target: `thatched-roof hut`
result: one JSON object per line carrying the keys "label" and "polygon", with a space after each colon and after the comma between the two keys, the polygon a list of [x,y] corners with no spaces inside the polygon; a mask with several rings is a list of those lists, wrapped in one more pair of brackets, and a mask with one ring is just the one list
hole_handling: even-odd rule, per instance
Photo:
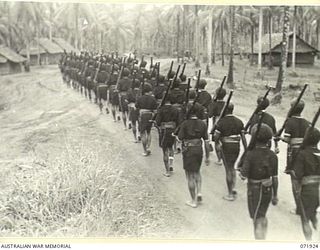
{"label": "thatched-roof hut", "polygon": [[63,52],[62,48],[58,46],[58,45],[51,41],[47,38],[40,38],[39,41],[40,44],[44,49],[47,53],[47,64],[58,64],[60,57]]}
{"label": "thatched-roof hut", "polygon": [[15,73],[20,73],[22,70],[22,63],[26,61],[26,58],[23,57],[18,54],[9,48],[4,46],[0,46],[0,75]]}
{"label": "thatched-roof hut", "polygon": [[[296,36],[296,65],[313,65],[314,63],[315,57],[318,52],[318,50],[309,44],[297,35]],[[279,66],[281,63],[281,45],[283,33],[275,33],[271,35],[271,50],[272,62],[274,66]],[[268,65],[270,48],[269,41],[269,34],[265,34],[262,38],[262,65]],[[293,33],[290,33],[289,36],[288,60],[287,62],[288,66],[292,64],[292,59],[293,37]],[[254,48],[253,61],[257,64],[258,58],[259,44],[258,42],[254,44]]]}
{"label": "thatched-roof hut", "polygon": [[53,38],[52,40],[63,50],[64,50],[68,53],[72,52],[72,51],[78,54],[80,51],[76,49],[70,44],[62,38]]}
{"label": "thatched-roof hut", "polygon": [[[42,46],[39,46],[39,52],[38,49],[35,45],[35,47],[31,47],[29,52],[30,54],[30,65],[37,65],[38,63],[38,54],[40,54],[40,65],[45,64],[46,64],[46,60],[47,54],[45,50],[44,50]],[[21,55],[25,57],[27,57],[27,53],[26,49],[22,49],[19,53]]]}

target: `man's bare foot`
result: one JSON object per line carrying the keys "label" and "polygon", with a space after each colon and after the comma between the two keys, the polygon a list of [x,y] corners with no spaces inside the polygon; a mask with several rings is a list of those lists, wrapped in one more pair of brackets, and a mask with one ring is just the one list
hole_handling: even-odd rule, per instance
{"label": "man's bare foot", "polygon": [[162,174],[166,177],[170,177],[170,173],[168,172],[166,172]]}
{"label": "man's bare foot", "polygon": [[188,206],[193,207],[191,208],[196,208],[197,207],[197,203],[193,201],[187,201],[186,204]]}
{"label": "man's bare foot", "polygon": [[225,196],[222,198],[228,201],[234,201],[235,200],[235,196],[231,194],[229,194]]}

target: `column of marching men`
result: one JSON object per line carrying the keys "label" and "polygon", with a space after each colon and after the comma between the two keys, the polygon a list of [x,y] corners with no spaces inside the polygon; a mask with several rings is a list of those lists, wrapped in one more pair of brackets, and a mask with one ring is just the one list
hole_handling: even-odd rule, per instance
{"label": "column of marching men", "polygon": [[[143,55],[140,61],[133,55],[120,57],[118,53],[98,54],[83,52],[79,55],[71,52],[63,54],[59,65],[64,82],[98,105],[101,112],[111,113],[114,122],[122,121],[125,130],[132,129],[134,143],[142,142],[143,156],[150,156],[151,128],[155,125],[159,134],[159,146],[162,150],[165,169],[164,176],[170,177],[173,171],[174,154],[181,152],[191,200],[185,203],[195,209],[202,201],[200,168],[204,157],[205,164],[210,165],[210,152],[215,151],[218,165],[224,165],[226,173],[227,194],[223,198],[228,201],[235,201],[238,193],[235,189],[236,171],[243,180],[247,180],[247,188],[248,210],[254,226],[254,235],[256,239],[265,239],[268,225],[266,214],[270,203],[277,206],[278,200],[278,144],[280,140],[287,143],[287,166],[285,172],[291,177],[292,191],[296,207],[292,212],[300,216],[303,232],[306,240],[311,240],[313,230],[317,230],[317,209],[319,205],[320,163],[320,152],[317,146],[320,139],[320,132],[315,127],[320,111],[320,107],[311,123],[300,116],[305,106],[302,97],[308,85],[305,85],[298,97],[293,100],[284,123],[278,131],[274,117],[266,111],[269,104],[268,95],[271,89],[267,89],[264,95],[257,98],[257,105],[246,125],[233,114],[234,108],[232,101],[233,91],[227,92],[224,86],[225,76],[213,97],[205,89],[207,82],[201,78],[201,70],[199,70],[192,89],[191,79],[184,75],[186,64],[178,65],[177,70],[173,70],[173,60],[166,75],[160,74],[160,62],[154,64],[152,57],[148,70]],[[208,134],[209,119],[212,119],[212,128]],[[245,134],[251,135],[248,144]],[[214,143],[214,150],[211,145],[209,135]],[[244,149],[240,156],[240,143]]]}

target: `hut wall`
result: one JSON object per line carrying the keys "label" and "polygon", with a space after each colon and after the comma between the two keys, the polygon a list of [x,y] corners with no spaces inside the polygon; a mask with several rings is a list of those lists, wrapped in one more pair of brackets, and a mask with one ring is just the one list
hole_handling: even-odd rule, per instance
{"label": "hut wall", "polygon": [[10,73],[10,68],[8,60],[6,63],[0,63],[0,75],[5,75]]}
{"label": "hut wall", "polygon": [[61,57],[61,53],[57,53],[55,54],[47,54],[48,62],[48,64],[58,64]]}
{"label": "hut wall", "polygon": [[22,67],[21,63],[9,62],[10,73],[13,74],[17,73],[21,73],[22,71]]}
{"label": "hut wall", "polygon": [[[296,53],[296,65],[314,65],[315,59],[315,55],[312,54],[314,53]],[[288,62],[290,66],[292,63],[292,53],[289,53],[288,56]]]}

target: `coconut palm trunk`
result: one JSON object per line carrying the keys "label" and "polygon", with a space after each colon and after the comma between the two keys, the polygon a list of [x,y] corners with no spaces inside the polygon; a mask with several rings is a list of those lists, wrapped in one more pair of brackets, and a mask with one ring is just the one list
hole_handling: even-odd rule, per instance
{"label": "coconut palm trunk", "polygon": [[212,28],[213,12],[211,9],[210,12],[208,20],[208,27],[207,44],[207,50],[208,64],[209,68],[211,66],[212,50],[212,35],[213,31]]}
{"label": "coconut palm trunk", "polygon": [[221,43],[221,61],[223,67],[225,63],[224,60],[224,22],[222,19],[220,27]]}
{"label": "coconut palm trunk", "polygon": [[230,34],[230,51],[229,68],[228,72],[227,85],[230,87],[228,88],[233,88],[235,87],[234,83],[233,72],[234,61],[233,63],[234,55],[234,51],[235,33],[235,6],[230,6]]}
{"label": "coconut palm trunk", "polygon": [[79,3],[74,3],[75,14],[74,18],[75,16],[75,22],[74,37],[74,44],[76,49],[78,49],[78,41],[79,25],[78,21],[79,15]]}
{"label": "coconut palm trunk", "polygon": [[[251,67],[253,65],[253,61],[254,47],[254,38],[255,34],[254,32],[255,28],[254,30],[254,25],[252,21],[251,28],[251,50],[250,63]],[[250,19],[253,20],[253,15],[251,12],[250,17]]]}
{"label": "coconut palm trunk", "polygon": [[195,33],[194,37],[195,43],[195,48],[196,54],[195,65],[196,67],[200,67],[200,50],[199,52],[200,34],[199,21],[198,12],[199,8],[198,5],[195,5]]}
{"label": "coconut palm trunk", "polygon": [[271,10],[269,10],[268,17],[268,22],[269,38],[269,58],[268,67],[270,71],[273,67],[272,56],[271,48],[272,50],[272,35],[271,31],[272,15]]}
{"label": "coconut palm trunk", "polygon": [[[287,60],[288,48],[288,43],[289,23],[289,6],[284,6],[283,9],[284,14],[283,29],[283,35],[281,47],[281,64],[280,64],[278,77],[276,85],[276,93],[278,93],[281,95],[282,86],[285,81],[286,75]],[[281,98],[279,98],[278,102],[281,102]]]}
{"label": "coconut palm trunk", "polygon": [[297,6],[294,6],[294,10],[293,23],[293,39],[292,56],[292,69],[295,70],[296,58],[296,18]]}
{"label": "coconut palm trunk", "polygon": [[41,65],[40,50],[40,23],[39,23],[37,24],[36,25],[36,31],[37,47],[37,64],[40,65]]}
{"label": "coconut palm trunk", "polygon": [[177,58],[177,62],[179,62],[180,48],[180,42],[179,44],[180,38],[180,14],[177,14],[177,31],[176,44]]}
{"label": "coconut palm trunk", "polygon": [[263,11],[262,7],[260,7],[259,14],[259,37],[258,48],[259,46],[258,55],[258,72],[261,73],[262,61],[262,36],[263,20]]}
{"label": "coconut palm trunk", "polygon": [[[317,38],[317,47],[320,52],[320,19],[318,19],[317,22],[316,34]],[[320,59],[320,53],[318,53],[318,59]]]}

